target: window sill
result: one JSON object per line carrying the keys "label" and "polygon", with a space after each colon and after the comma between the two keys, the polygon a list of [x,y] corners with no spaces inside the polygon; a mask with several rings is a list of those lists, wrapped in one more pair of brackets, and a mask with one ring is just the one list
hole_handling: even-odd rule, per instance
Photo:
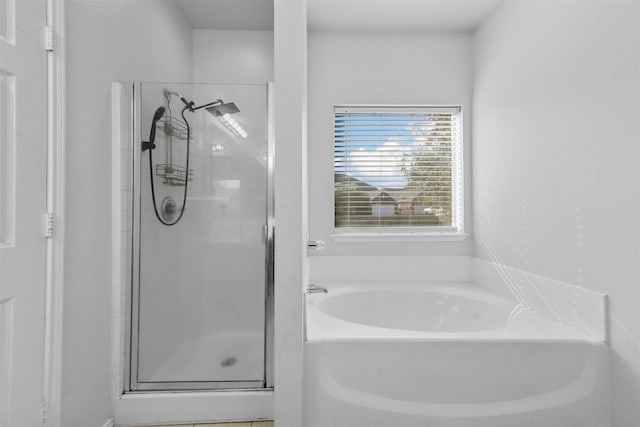
{"label": "window sill", "polygon": [[463,233],[335,233],[330,235],[331,239],[335,242],[341,243],[346,242],[450,242],[463,241],[469,238],[471,234]]}

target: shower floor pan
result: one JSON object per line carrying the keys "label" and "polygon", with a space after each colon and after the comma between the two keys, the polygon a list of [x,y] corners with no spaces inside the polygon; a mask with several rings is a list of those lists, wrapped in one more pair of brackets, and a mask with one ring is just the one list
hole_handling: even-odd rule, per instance
{"label": "shower floor pan", "polygon": [[255,357],[255,355],[264,353],[264,342],[261,335],[244,331],[238,331],[222,334],[214,334],[197,340],[187,341],[174,348],[165,358],[154,357],[154,363],[139,373],[141,380],[138,384],[142,388],[148,384],[150,390],[158,390],[160,385],[166,385],[166,389],[175,389],[178,384],[186,390],[201,388],[205,389],[220,388],[226,388],[228,383],[233,383],[235,388],[246,388],[257,389],[264,388],[264,380],[261,376],[264,370],[264,357]]}

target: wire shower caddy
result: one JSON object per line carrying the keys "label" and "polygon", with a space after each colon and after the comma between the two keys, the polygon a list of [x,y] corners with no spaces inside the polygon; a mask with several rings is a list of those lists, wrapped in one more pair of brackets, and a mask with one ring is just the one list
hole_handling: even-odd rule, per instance
{"label": "wire shower caddy", "polygon": [[174,139],[181,141],[187,141],[189,137],[193,137],[193,133],[189,134],[189,129],[184,122],[169,115],[164,115],[158,122],[159,128],[167,137],[166,163],[156,165],[155,171],[156,175],[162,178],[164,184],[172,186],[184,186],[187,181],[192,181],[194,176],[194,172],[191,168],[187,171],[185,167],[176,164],[172,162],[173,152],[172,144]]}

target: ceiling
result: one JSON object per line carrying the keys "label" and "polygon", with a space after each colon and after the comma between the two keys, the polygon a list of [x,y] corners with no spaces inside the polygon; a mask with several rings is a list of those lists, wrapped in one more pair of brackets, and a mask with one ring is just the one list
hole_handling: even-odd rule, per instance
{"label": "ceiling", "polygon": [[468,32],[474,29],[495,10],[502,0],[308,0],[308,26],[310,30],[359,31],[418,31],[441,32]]}
{"label": "ceiling", "polygon": [[[441,32],[468,32],[474,29],[495,10],[503,0],[308,0],[308,25],[310,30],[345,31],[418,31]],[[184,11],[194,29],[253,30],[273,30],[273,0],[176,0]]]}
{"label": "ceiling", "polygon": [[273,30],[274,13],[273,10],[273,0],[175,0],[181,6],[194,29],[246,30]]}

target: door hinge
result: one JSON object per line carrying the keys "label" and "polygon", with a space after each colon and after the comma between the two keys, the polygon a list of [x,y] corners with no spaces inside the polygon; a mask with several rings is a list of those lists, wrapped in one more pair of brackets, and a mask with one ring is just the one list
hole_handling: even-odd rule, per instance
{"label": "door hinge", "polygon": [[54,50],[54,31],[52,26],[46,26],[45,29],[45,41],[44,39],[45,47],[45,51],[49,52],[53,52]]}
{"label": "door hinge", "polygon": [[43,215],[43,234],[45,238],[49,238],[53,237],[54,227],[54,214],[50,212],[48,212]]}
{"label": "door hinge", "polygon": [[47,427],[49,424],[49,408],[48,401],[43,399],[42,404],[42,409],[41,407],[42,413],[41,412],[42,418],[42,420],[41,427]]}

